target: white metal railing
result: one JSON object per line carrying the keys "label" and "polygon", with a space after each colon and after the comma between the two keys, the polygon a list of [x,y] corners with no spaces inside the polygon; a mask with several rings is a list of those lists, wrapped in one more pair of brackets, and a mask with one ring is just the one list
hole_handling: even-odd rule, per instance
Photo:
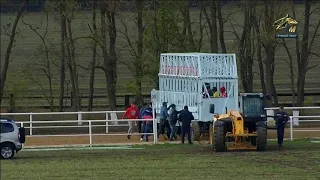
{"label": "white metal railing", "polygon": [[[293,110],[293,116],[290,116],[290,122],[289,120],[290,126],[290,140],[292,141],[294,138],[294,132],[320,132],[320,131],[320,129],[294,129],[294,125],[300,126],[299,125],[299,123],[314,122],[320,122],[320,120],[320,115],[311,116],[299,116],[299,110],[308,109],[320,109],[320,106],[314,106],[312,107],[284,107],[285,110]],[[273,107],[271,108],[265,108],[266,111],[267,109],[267,114],[275,116],[274,115],[274,110],[278,110],[280,108],[278,107]],[[312,119],[314,118],[319,118],[319,119]],[[299,120],[301,119],[307,119],[305,120]],[[306,118],[310,118],[313,120],[308,119]],[[320,133],[319,133],[319,137],[320,135]],[[318,113],[320,114],[320,112]]]}
{"label": "white metal railing", "polygon": [[[77,115],[77,121],[79,126],[82,125],[83,119],[83,114],[103,114],[105,115],[105,119],[106,125],[105,124],[106,129],[106,133],[110,132],[109,131],[109,114],[110,114],[111,119],[115,119],[110,122],[115,122],[113,123],[118,124],[117,117],[117,113],[123,113],[126,111],[86,111],[88,112],[82,111],[78,111],[80,112],[38,112],[20,113],[0,113],[0,116],[24,116],[28,115],[29,117],[29,122],[35,122],[32,118],[36,115]],[[30,127],[29,135],[32,136],[33,134],[33,128],[32,124],[34,124],[35,123],[30,123]],[[50,121],[45,121],[48,122]]]}
{"label": "white metal railing", "polygon": [[[113,136],[134,135],[153,135],[153,143],[156,144],[158,143],[157,132],[157,121],[154,117],[153,119],[128,119],[108,120],[82,120],[83,123],[88,123],[88,125],[86,125],[78,126],[80,125],[68,126],[59,125],[61,126],[36,126],[32,128],[68,128],[72,127],[75,128],[79,127],[83,128],[84,127],[88,127],[88,134],[70,134],[50,135],[30,135],[33,137],[65,137],[70,136],[74,137],[81,136],[89,136],[89,145],[91,148],[93,144],[94,146],[93,140],[93,136],[108,136],[112,135]],[[106,122],[106,123],[114,121],[148,121],[150,120],[153,122],[152,133],[119,133],[107,134],[109,133],[103,134],[96,134],[92,133],[92,127],[97,127],[106,126],[104,125],[94,125],[94,123],[101,122]],[[16,122],[16,123],[22,125],[20,126],[28,129],[32,129],[31,124],[41,124],[56,123],[54,124],[63,123],[74,123],[79,122],[76,120],[64,120],[60,121],[24,121]],[[112,126],[128,126],[127,124],[123,124],[123,125],[119,124],[111,125]],[[26,128],[25,124],[29,124],[31,126],[27,126]]]}

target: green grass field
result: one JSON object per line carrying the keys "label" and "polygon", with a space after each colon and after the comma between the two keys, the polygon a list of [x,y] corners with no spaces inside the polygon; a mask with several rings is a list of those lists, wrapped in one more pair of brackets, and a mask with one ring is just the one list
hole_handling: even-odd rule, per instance
{"label": "green grass field", "polygon": [[1,179],[8,180],[77,180],[81,179],[86,180],[124,179],[128,180],[141,179],[214,179],[239,179],[253,180],[258,179],[287,180],[291,179],[298,180],[302,179],[315,180],[320,178],[320,143],[312,143],[308,140],[298,140],[291,142],[285,142],[285,148],[279,151],[274,142],[269,142],[269,152],[234,152],[216,153],[209,147],[201,145],[171,145],[139,146],[144,149],[132,150],[88,150],[66,151],[34,152],[22,152],[17,155],[15,159],[1,162]]}

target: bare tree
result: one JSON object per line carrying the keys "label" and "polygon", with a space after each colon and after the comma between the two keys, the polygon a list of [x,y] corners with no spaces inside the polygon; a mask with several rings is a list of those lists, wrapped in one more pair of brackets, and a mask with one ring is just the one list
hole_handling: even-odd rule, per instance
{"label": "bare tree", "polygon": [[238,43],[238,51],[240,59],[240,72],[242,85],[245,92],[253,92],[253,63],[255,51],[255,46],[254,37],[255,39],[254,30],[254,26],[255,8],[255,4],[251,2],[247,1],[242,4],[242,8],[244,12],[244,19],[243,28],[241,36],[236,32],[236,30],[232,23],[231,25],[236,36]]}
{"label": "bare tree", "polygon": [[27,0],[22,0],[21,3],[21,4],[17,12],[15,19],[11,28],[11,31],[9,37],[9,43],[7,47],[5,56],[3,68],[1,72],[0,83],[0,105],[1,103],[3,98],[4,92],[5,83],[7,75],[7,72],[9,67],[10,57],[13,45],[15,41],[15,37],[17,33],[16,31],[18,24],[23,12],[25,11],[26,3],[27,5]]}
{"label": "bare tree", "polygon": [[143,22],[143,18],[144,0],[136,0],[137,10],[137,15],[136,19],[138,20],[133,20],[135,23],[137,27],[137,34],[138,38],[133,37],[129,34],[127,22],[125,22],[122,18],[121,21],[122,25],[124,28],[124,32],[120,32],[123,34],[124,38],[127,43],[126,47],[128,47],[130,53],[133,59],[133,61],[122,61],[122,63],[126,65],[133,75],[135,81],[134,86],[136,98],[136,103],[141,104],[143,103],[142,90],[142,79],[145,73],[146,69],[146,64],[144,60],[143,54],[144,50],[143,45],[144,29]]}
{"label": "bare tree", "polygon": [[263,43],[261,39],[260,24],[260,16],[262,15],[258,15],[258,14],[255,10],[255,16],[253,16],[254,28],[256,35],[257,41],[256,46],[257,44],[256,53],[258,63],[259,71],[260,80],[262,91],[265,95],[266,93],[265,75],[263,60],[262,59],[262,47]]}
{"label": "bare tree", "polygon": [[[320,25],[320,20],[318,20],[313,33],[310,38],[310,26],[311,26],[310,22],[310,18],[312,14],[312,13],[316,12],[320,10],[319,7],[312,10],[311,9],[311,5],[312,1],[310,0],[305,0],[304,7],[304,23],[302,39],[301,44],[297,38],[296,41],[296,53],[298,69],[297,76],[298,79],[297,84],[297,101],[296,105],[298,106],[302,106],[304,102],[305,82],[306,75],[309,70],[318,66],[320,64],[318,64],[314,66],[308,66],[310,59],[313,55],[320,57],[320,55],[315,52],[313,52],[312,48],[317,36],[319,36],[318,32]],[[292,6],[293,18],[296,18],[296,15],[294,6],[294,2],[292,2]]]}
{"label": "bare tree", "polygon": [[[108,98],[111,110],[116,110],[117,106],[116,101],[116,91],[117,73],[117,69],[116,64],[117,66],[116,45],[115,47],[117,34],[116,28],[115,17],[116,3],[118,2],[115,0],[108,1],[104,0],[101,0],[99,5],[100,9],[101,19],[101,41],[100,45],[102,50],[104,62],[103,65],[98,67],[103,70],[105,73],[107,88],[107,90]],[[107,36],[106,32],[108,32],[109,38],[109,52],[108,54],[107,45]]]}
{"label": "bare tree", "polygon": [[[210,48],[212,53],[217,53],[218,51],[218,41],[217,22],[217,1],[215,0],[211,0],[210,2],[209,0],[209,5],[203,1],[201,1],[201,5],[203,9],[203,12],[205,16],[206,20],[208,24],[210,35]],[[207,6],[209,6],[210,12],[210,18],[207,10]],[[220,24],[220,29],[221,27],[224,28]],[[221,10],[220,8],[220,12],[221,14]],[[221,30],[221,29],[218,30],[222,31]]]}
{"label": "bare tree", "polygon": [[276,106],[278,105],[278,100],[276,88],[274,82],[275,60],[276,41],[275,32],[275,27],[274,29],[273,24],[275,21],[275,9],[276,3],[277,2],[264,0],[263,13],[264,11],[264,29],[265,33],[264,38],[262,41],[266,56],[265,66],[266,72],[266,93],[272,95],[273,104]]}
{"label": "bare tree", "polygon": [[65,91],[64,93],[65,83],[65,65],[66,51],[65,53],[66,41],[65,34],[67,33],[66,26],[66,11],[65,6],[66,0],[62,0],[59,5],[60,13],[60,31],[61,29],[60,36],[61,40],[60,45],[61,56],[60,65],[60,87],[59,106],[59,111],[61,112],[63,109],[63,103],[64,97]]}
{"label": "bare tree", "polygon": [[217,0],[217,16],[219,24],[219,37],[221,49],[222,53],[227,53],[226,44],[225,46],[224,31],[224,25],[225,21],[222,19],[224,19],[222,13],[222,9],[221,0]]}
{"label": "bare tree", "polygon": [[287,45],[285,40],[283,38],[282,40],[283,41],[282,43],[288,55],[288,57],[289,61],[286,61],[289,66],[290,71],[289,76],[291,84],[292,101],[293,105],[294,106],[295,106],[296,100],[295,86],[294,79],[295,78],[294,74],[293,57]]}
{"label": "bare tree", "polygon": [[[90,74],[89,91],[89,96],[88,111],[91,111],[92,109],[93,104],[94,86],[95,68],[96,63],[97,49],[97,41],[93,41],[92,53],[92,60],[90,64]],[[97,33],[96,18],[96,8],[97,4],[96,0],[92,0],[92,33],[94,37],[97,37]]]}
{"label": "bare tree", "polygon": [[[40,25],[35,27],[28,23],[24,21],[23,17],[22,19],[23,23],[29,27],[40,39],[42,43],[40,46],[41,47],[43,46],[44,49],[38,53],[44,53],[45,57],[44,64],[42,63],[37,63],[31,62],[29,68],[32,72],[31,72],[30,76],[26,76],[29,78],[39,86],[42,90],[42,92],[44,96],[48,102],[50,106],[51,111],[54,111],[53,92],[52,84],[53,82],[52,69],[51,64],[52,59],[50,56],[51,50],[49,50],[53,47],[51,47],[49,42],[47,42],[48,27],[49,23],[49,15],[48,11],[46,11],[46,15],[45,28],[43,33],[39,32],[42,28],[42,23],[41,21]],[[49,97],[47,94],[40,80],[39,79],[40,75],[41,77],[43,72],[48,81],[49,91]]]}

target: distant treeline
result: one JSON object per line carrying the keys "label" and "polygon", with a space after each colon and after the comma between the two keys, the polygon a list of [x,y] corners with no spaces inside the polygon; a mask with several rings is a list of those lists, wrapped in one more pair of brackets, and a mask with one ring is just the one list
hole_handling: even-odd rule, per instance
{"label": "distant treeline", "polygon": [[[18,7],[20,6],[21,2],[21,0],[1,0],[0,5],[1,6],[0,13],[11,13],[15,12]],[[44,10],[45,8],[45,2],[48,0],[28,0],[28,4],[26,8],[27,13],[28,12],[40,12]],[[125,11],[129,11],[135,8],[132,4],[132,0],[122,0],[121,3],[121,7],[118,9]],[[91,6],[92,6],[91,0],[78,0],[78,1],[80,5],[79,10],[91,10]],[[145,0],[149,2],[150,9],[158,8],[160,0]],[[189,0],[190,4],[190,7],[199,7],[200,5],[200,1],[202,0]],[[242,0],[221,0],[223,5],[224,4],[240,1]],[[303,0],[292,0],[296,3],[302,3],[305,1]]]}

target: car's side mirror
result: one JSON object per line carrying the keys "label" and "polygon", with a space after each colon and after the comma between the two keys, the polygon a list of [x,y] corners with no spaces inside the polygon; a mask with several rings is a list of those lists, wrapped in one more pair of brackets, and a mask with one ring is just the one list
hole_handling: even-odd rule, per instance
{"label": "car's side mirror", "polygon": [[210,109],[210,113],[213,114],[215,113],[215,105],[214,104],[210,104],[209,109]]}

